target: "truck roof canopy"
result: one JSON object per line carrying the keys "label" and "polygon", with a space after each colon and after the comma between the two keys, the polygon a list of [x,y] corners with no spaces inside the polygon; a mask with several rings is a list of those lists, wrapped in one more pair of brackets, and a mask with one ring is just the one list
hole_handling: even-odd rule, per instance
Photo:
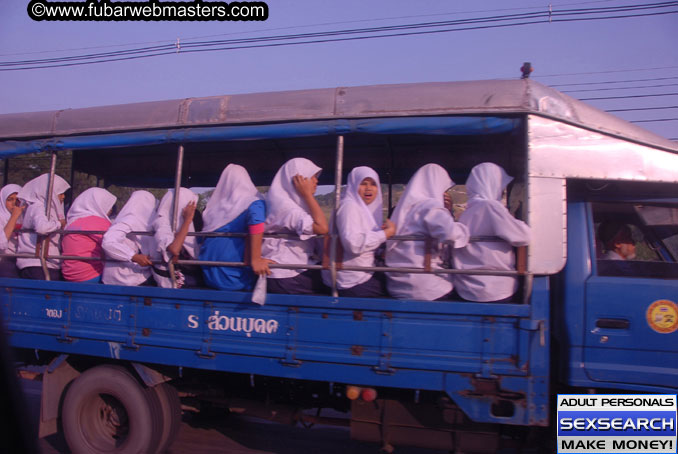
{"label": "truck roof canopy", "polygon": [[194,98],[64,110],[0,115],[0,140],[21,140],[74,135],[125,132],[143,130],[296,121],[410,116],[469,115],[538,114],[678,153],[678,144],[532,80],[526,79],[403,84],[332,88]]}

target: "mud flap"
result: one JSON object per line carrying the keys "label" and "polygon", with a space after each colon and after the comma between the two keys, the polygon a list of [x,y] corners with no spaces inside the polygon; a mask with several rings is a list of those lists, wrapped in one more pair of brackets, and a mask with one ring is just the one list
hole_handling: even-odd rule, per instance
{"label": "mud flap", "polygon": [[51,362],[42,378],[42,386],[39,429],[39,437],[42,438],[56,433],[58,429],[58,422],[60,405],[64,391],[70,382],[81,374],[76,370],[66,361],[67,355],[60,355]]}

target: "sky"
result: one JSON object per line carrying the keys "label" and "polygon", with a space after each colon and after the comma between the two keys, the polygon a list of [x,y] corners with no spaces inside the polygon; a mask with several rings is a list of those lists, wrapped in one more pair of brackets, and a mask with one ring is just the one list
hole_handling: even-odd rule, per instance
{"label": "sky", "polygon": [[[678,139],[678,5],[642,12],[663,11],[671,14],[604,20],[583,20],[525,25],[337,42],[193,53],[179,51],[159,57],[57,68],[4,71],[8,62],[84,54],[164,44],[189,44],[196,41],[243,38],[424,23],[548,11],[549,0],[421,0],[415,1],[393,0],[268,0],[269,18],[265,21],[235,22],[60,22],[34,21],[27,15],[28,0],[0,0],[0,114],[218,95],[330,87],[419,82],[519,78],[522,63],[529,61],[534,68],[531,78],[578,98],[615,97],[622,98],[586,101],[604,110],[635,109],[614,113],[667,138]],[[550,2],[552,11],[653,4],[642,0],[599,0],[595,1],[557,0]]]}

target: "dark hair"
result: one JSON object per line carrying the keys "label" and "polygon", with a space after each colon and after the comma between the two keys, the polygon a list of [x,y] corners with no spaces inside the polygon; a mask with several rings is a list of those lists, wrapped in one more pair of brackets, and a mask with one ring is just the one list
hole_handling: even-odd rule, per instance
{"label": "dark hair", "polygon": [[613,250],[615,242],[632,242],[632,233],[630,227],[626,224],[616,221],[605,221],[598,227],[598,237],[603,244],[606,250]]}
{"label": "dark hair", "polygon": [[202,214],[199,210],[196,209],[194,213],[193,223],[195,231],[197,232],[201,232],[203,228],[204,223],[203,219]]}

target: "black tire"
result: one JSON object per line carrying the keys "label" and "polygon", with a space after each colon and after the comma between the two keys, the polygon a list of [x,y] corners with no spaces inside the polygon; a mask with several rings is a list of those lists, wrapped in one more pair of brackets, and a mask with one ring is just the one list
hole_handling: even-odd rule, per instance
{"label": "black tire", "polygon": [[73,454],[147,454],[156,452],[162,432],[162,419],[157,417],[160,412],[160,403],[155,392],[143,387],[130,372],[121,366],[103,365],[88,370],[73,381],[65,396],[62,409],[62,423],[65,439]]}
{"label": "black tire", "polygon": [[182,416],[181,403],[176,389],[172,386],[166,383],[162,383],[152,388],[159,400],[161,413],[158,418],[163,420],[162,433],[160,437],[158,452],[163,453],[168,449],[174,441],[178,433],[182,420]]}

